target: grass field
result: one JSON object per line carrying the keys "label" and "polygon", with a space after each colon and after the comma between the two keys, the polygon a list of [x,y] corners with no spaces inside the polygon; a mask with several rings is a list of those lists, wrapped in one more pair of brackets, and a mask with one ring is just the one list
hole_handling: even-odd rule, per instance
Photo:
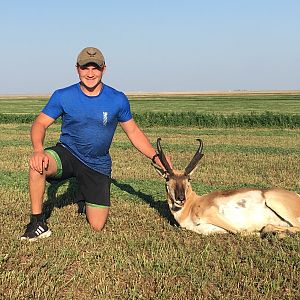
{"label": "grass field", "polygon": [[[222,95],[214,94],[201,94],[191,95],[187,94],[175,95],[170,94],[128,95],[133,113],[149,112],[191,112],[224,114],[241,113],[251,113],[249,112],[261,113],[267,111],[278,113],[284,112],[290,114],[300,113],[300,92],[292,93],[255,93],[251,94],[247,93],[227,93]],[[0,97],[0,113],[14,113],[18,114],[31,113],[38,113],[43,107],[48,99],[47,97],[12,97],[10,98]]]}
{"label": "grass field", "polygon": [[[112,207],[108,222],[103,232],[95,233],[90,230],[84,217],[77,214],[77,206],[73,199],[77,184],[70,180],[59,186],[49,186],[45,199],[45,206],[50,215],[48,222],[53,233],[51,238],[34,243],[21,243],[19,237],[28,221],[29,213],[27,163],[31,150],[29,135],[30,124],[1,124],[0,143],[1,152],[0,171],[0,233],[2,237],[0,247],[0,299],[199,299],[300,299],[300,236],[296,235],[282,240],[275,236],[264,240],[256,236],[250,237],[227,235],[202,236],[177,227],[165,202],[164,183],[156,174],[147,160],[133,148],[122,131],[117,130],[111,151],[113,162]],[[205,155],[194,174],[192,184],[197,193],[205,193],[213,190],[245,186],[255,186],[260,187],[279,186],[300,192],[300,129],[255,128],[251,129],[230,128],[164,127],[157,126],[143,128],[153,142],[160,136],[166,152],[171,154],[174,166],[182,169],[189,162],[197,147],[196,138],[201,137],[205,143],[204,150]],[[59,124],[51,126],[47,135],[46,145],[51,145],[57,141],[60,129]]]}

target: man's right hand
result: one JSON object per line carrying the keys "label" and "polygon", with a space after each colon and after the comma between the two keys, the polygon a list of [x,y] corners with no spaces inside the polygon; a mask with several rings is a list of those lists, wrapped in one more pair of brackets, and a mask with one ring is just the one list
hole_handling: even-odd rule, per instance
{"label": "man's right hand", "polygon": [[47,156],[44,151],[34,151],[32,155],[29,162],[30,166],[30,168],[40,173],[41,174],[43,174],[44,170],[47,170],[49,162],[49,158]]}

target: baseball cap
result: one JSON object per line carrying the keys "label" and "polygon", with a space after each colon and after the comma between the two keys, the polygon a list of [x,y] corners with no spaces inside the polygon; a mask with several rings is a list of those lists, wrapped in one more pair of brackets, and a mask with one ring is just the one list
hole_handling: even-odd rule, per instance
{"label": "baseball cap", "polygon": [[100,50],[94,47],[86,47],[80,52],[77,59],[77,63],[79,66],[83,66],[90,63],[93,63],[100,67],[103,67],[105,64],[105,60],[103,55]]}

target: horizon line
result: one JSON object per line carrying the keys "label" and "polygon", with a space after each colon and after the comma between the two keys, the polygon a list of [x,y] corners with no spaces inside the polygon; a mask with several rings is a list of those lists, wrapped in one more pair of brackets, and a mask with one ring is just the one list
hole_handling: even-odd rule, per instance
{"label": "horizon line", "polygon": [[[248,90],[239,89],[235,90],[217,90],[195,91],[157,91],[153,92],[145,91],[132,91],[124,92],[125,95],[131,96],[154,95],[216,95],[220,94],[221,95],[226,94],[230,95],[231,94],[300,94],[300,90],[295,89],[289,90]],[[21,97],[19,98],[28,97],[50,97],[52,94],[44,93],[18,93],[12,94],[9,93],[5,94],[0,94],[0,99],[7,97],[9,98],[14,97]]]}

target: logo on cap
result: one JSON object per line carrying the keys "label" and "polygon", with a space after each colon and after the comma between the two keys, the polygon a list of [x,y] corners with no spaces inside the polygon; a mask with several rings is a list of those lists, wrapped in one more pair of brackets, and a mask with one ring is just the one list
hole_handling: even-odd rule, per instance
{"label": "logo on cap", "polygon": [[92,52],[89,52],[92,50],[88,50],[87,53],[90,57],[94,57],[97,53],[96,51]]}

